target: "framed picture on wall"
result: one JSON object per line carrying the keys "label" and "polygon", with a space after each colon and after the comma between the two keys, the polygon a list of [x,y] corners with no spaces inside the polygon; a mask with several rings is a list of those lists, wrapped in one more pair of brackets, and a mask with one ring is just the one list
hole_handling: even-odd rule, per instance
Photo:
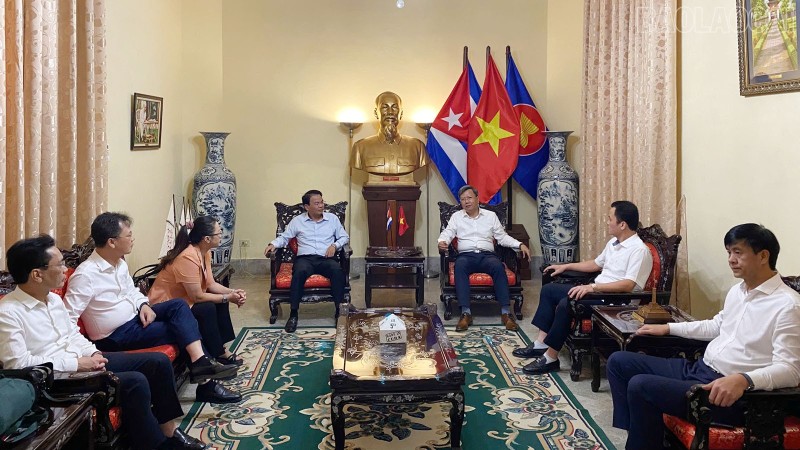
{"label": "framed picture on wall", "polygon": [[131,150],[148,149],[158,149],[161,145],[163,106],[163,98],[139,93],[134,93],[133,97],[131,119]]}
{"label": "framed picture on wall", "polygon": [[798,70],[797,35],[797,12],[799,0],[737,0],[738,47],[739,59],[740,94],[745,96],[794,91],[800,90],[800,70]]}

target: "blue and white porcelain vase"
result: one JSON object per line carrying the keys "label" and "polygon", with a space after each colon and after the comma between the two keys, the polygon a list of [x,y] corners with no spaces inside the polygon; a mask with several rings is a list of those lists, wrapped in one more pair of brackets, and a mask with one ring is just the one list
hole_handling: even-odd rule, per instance
{"label": "blue and white porcelain vase", "polygon": [[219,221],[222,233],[220,246],[212,251],[212,264],[226,264],[230,262],[233,248],[236,211],[236,176],[226,167],[224,159],[224,149],[225,139],[231,133],[225,132],[200,132],[205,138],[207,150],[205,165],[194,175],[193,192],[193,203],[196,216],[207,215],[214,217]]}
{"label": "blue and white porcelain vase", "polygon": [[573,131],[546,131],[550,150],[548,163],[540,170],[537,190],[540,239],[545,266],[552,264],[575,262],[578,255],[578,218],[579,184],[578,175],[569,165],[566,160],[566,148],[567,138]]}

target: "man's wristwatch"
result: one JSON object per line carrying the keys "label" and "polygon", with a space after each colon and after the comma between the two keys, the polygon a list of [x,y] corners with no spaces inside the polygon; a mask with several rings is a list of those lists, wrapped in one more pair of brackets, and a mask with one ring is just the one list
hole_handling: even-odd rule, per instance
{"label": "man's wristwatch", "polygon": [[748,384],[747,388],[745,390],[746,392],[753,391],[755,386],[754,387],[754,383],[752,379],[748,374],[744,373],[740,373],[746,380]]}
{"label": "man's wristwatch", "polygon": [[222,296],[222,300],[221,303],[228,303],[228,301],[227,294],[223,294]]}
{"label": "man's wristwatch", "polygon": [[591,283],[590,286],[593,292],[596,292],[597,291],[596,284],[597,283]]}

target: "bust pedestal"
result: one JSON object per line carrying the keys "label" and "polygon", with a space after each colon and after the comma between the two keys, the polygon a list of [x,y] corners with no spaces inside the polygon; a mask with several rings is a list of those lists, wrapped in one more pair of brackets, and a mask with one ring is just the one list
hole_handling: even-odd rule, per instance
{"label": "bust pedestal", "polygon": [[[416,222],[416,203],[421,194],[420,185],[389,185],[369,184],[362,187],[362,194],[367,203],[369,238],[369,246],[376,247],[414,247],[414,230]],[[400,217],[399,212],[401,206],[405,215],[405,220],[409,227],[401,237],[398,232]],[[387,210],[391,210],[392,220],[391,228],[387,231]]]}

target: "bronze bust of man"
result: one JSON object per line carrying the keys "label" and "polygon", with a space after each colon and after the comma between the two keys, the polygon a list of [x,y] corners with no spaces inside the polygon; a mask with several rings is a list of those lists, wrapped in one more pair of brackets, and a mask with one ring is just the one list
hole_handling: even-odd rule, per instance
{"label": "bronze bust of man", "polygon": [[412,172],[428,163],[427,154],[423,142],[413,137],[401,135],[398,130],[398,125],[402,115],[402,101],[396,93],[386,91],[380,94],[376,99],[375,115],[380,121],[380,130],[378,134],[358,141],[354,144],[351,161],[351,167],[365,171],[371,174],[367,183],[387,183],[414,184]]}

